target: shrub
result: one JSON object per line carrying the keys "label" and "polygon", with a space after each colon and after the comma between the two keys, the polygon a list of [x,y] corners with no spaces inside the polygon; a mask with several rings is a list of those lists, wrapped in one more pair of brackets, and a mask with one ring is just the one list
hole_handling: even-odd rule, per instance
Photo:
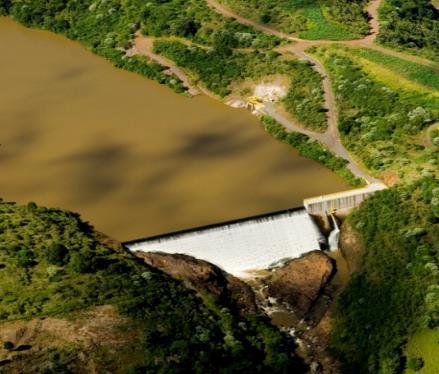
{"label": "shrub", "polygon": [[392,47],[411,49],[413,51],[420,52],[430,57],[437,59],[439,58],[439,10],[436,9],[430,0],[386,0],[380,10],[381,29],[378,37],[378,41]]}
{"label": "shrub", "polygon": [[14,344],[10,341],[5,341],[3,344],[3,348],[7,350],[12,350],[14,348]]}
{"label": "shrub", "polygon": [[80,274],[85,273],[92,272],[94,269],[94,258],[90,252],[91,251],[82,251],[80,252],[74,252],[71,256],[70,264],[69,264],[73,271]]}
{"label": "shrub", "polygon": [[69,258],[69,251],[64,245],[57,243],[52,243],[46,248],[45,255],[46,260],[51,264],[61,266],[65,265],[68,262]]}
{"label": "shrub", "polygon": [[16,252],[15,257],[17,264],[17,266],[25,268],[32,266],[35,262],[34,261],[34,256],[33,252],[26,248],[23,248]]}
{"label": "shrub", "polygon": [[412,370],[417,372],[418,371],[422,369],[424,365],[424,362],[422,358],[416,357],[414,358],[409,358],[407,361],[407,367]]}

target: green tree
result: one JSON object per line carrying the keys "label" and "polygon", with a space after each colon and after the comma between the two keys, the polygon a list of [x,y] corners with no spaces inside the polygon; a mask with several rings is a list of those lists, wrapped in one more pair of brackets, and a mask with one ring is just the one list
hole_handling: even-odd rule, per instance
{"label": "green tree", "polygon": [[3,348],[7,350],[12,350],[14,348],[14,344],[10,341],[5,341],[3,344]]}
{"label": "green tree", "polygon": [[0,15],[7,15],[9,13],[9,9],[11,6],[11,0],[0,0]]}
{"label": "green tree", "polygon": [[80,274],[87,273],[94,271],[95,267],[95,259],[92,253],[88,250],[83,250],[79,252],[74,252],[71,256],[70,262],[69,264],[73,271]]}
{"label": "green tree", "polygon": [[47,247],[45,251],[45,257],[47,261],[51,264],[61,266],[65,265],[69,260],[69,252],[67,248],[63,245],[59,243],[53,243]]}
{"label": "green tree", "polygon": [[407,361],[407,367],[412,370],[414,371],[418,371],[422,369],[424,365],[424,362],[422,358],[416,357],[414,358],[409,358]]}
{"label": "green tree", "polygon": [[236,48],[238,44],[237,40],[232,33],[231,33],[227,31],[219,31],[215,33],[214,38],[214,46],[215,50],[218,54],[228,56],[232,55],[233,51],[233,48]]}

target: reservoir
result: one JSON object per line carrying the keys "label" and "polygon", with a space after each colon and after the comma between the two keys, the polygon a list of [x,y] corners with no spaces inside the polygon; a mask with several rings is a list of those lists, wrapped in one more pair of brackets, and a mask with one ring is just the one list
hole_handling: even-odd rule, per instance
{"label": "reservoir", "polygon": [[258,120],[247,111],[230,108],[208,97],[187,98],[174,93],[166,87],[133,74],[118,70],[103,59],[93,55],[79,44],[47,32],[27,29],[5,18],[0,19],[0,195],[4,200],[22,203],[33,201],[41,205],[74,210],[100,230],[120,240],[128,240],[301,206],[304,198],[348,189],[343,180],[317,163],[301,157],[294,150],[270,137],[261,127]]}

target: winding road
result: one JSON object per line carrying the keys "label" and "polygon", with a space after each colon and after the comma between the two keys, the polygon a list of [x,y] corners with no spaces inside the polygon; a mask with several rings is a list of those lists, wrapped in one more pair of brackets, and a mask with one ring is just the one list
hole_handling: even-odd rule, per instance
{"label": "winding road", "polygon": [[149,57],[150,59],[167,68],[169,72],[173,74],[179,78],[190,95],[193,96],[200,94],[200,90],[196,86],[191,84],[191,80],[187,74],[173,62],[153,52],[153,48],[154,38],[145,37],[138,34],[136,34],[133,47],[125,52],[128,56],[141,55]]}
{"label": "winding road", "polygon": [[[258,111],[272,117],[289,130],[304,134],[322,143],[332,152],[348,162],[347,167],[358,177],[362,178],[368,183],[379,183],[379,180],[365,173],[344,147],[342,143],[338,129],[338,114],[335,95],[327,71],[321,62],[305,51],[310,47],[315,46],[328,45],[337,43],[351,47],[359,47],[372,49],[388,55],[412,61],[439,70],[437,64],[423,58],[391,50],[375,44],[375,39],[379,33],[378,10],[383,0],[372,0],[367,9],[370,25],[370,33],[362,39],[343,41],[319,40],[305,40],[282,32],[271,27],[246,18],[241,16],[217,0],[206,0],[207,4],[215,11],[226,17],[231,18],[242,24],[269,35],[275,36],[291,43],[279,47],[275,50],[283,54],[288,53],[295,55],[298,59],[310,62],[315,70],[321,75],[324,94],[324,105],[327,111],[327,130],[323,133],[310,130],[292,121],[292,119],[284,115],[271,103],[267,103]],[[166,67],[182,81],[191,95],[198,95],[200,91],[212,97],[209,91],[191,84],[191,80],[185,72],[173,62],[153,52],[153,38],[136,35],[134,48],[126,52],[132,55],[137,54],[145,55]],[[191,42],[183,41],[186,45]]]}
{"label": "winding road", "polygon": [[275,49],[282,53],[288,52],[294,54],[297,58],[310,62],[315,70],[321,75],[325,106],[327,110],[327,130],[323,133],[314,132],[301,126],[282,114],[271,104],[265,104],[261,111],[275,119],[287,129],[304,134],[322,143],[332,152],[348,161],[347,167],[357,176],[364,179],[369,184],[382,182],[369,175],[362,169],[345,148],[342,143],[338,129],[338,114],[335,96],[331,81],[325,68],[321,62],[306,52],[308,47],[333,44],[341,44],[352,47],[359,47],[372,49],[392,56],[397,57],[438,69],[437,64],[422,58],[391,50],[375,44],[376,37],[379,33],[378,10],[383,0],[372,0],[367,8],[367,13],[369,14],[370,32],[366,37],[357,40],[343,41],[319,40],[307,40],[286,34],[266,25],[261,24],[253,20],[247,19],[237,14],[232,10],[217,0],[206,0],[207,4],[213,9],[224,16],[233,18],[240,23],[270,35],[276,36],[293,43]]}

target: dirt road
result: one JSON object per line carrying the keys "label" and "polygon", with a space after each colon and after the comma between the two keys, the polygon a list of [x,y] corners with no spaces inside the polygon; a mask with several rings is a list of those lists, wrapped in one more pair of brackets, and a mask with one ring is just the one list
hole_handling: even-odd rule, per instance
{"label": "dirt road", "polygon": [[[338,113],[335,96],[330,78],[323,64],[305,51],[310,47],[337,43],[352,47],[359,47],[372,49],[390,55],[439,69],[438,65],[425,59],[385,48],[374,43],[379,31],[378,10],[383,0],[372,0],[367,9],[370,25],[370,34],[361,39],[345,41],[315,40],[305,40],[282,32],[271,27],[241,16],[217,0],[205,0],[212,9],[226,17],[232,18],[244,25],[249,26],[268,35],[272,35],[292,43],[276,48],[279,53],[291,53],[301,60],[309,61],[317,72],[321,75],[324,94],[324,105],[327,111],[327,130],[323,133],[315,132],[295,123],[281,113],[271,104],[266,104],[261,112],[273,117],[287,129],[305,134],[322,143],[332,152],[348,161],[348,168],[357,176],[363,178],[369,183],[380,182],[375,178],[368,175],[362,170],[343,146],[338,129]],[[191,85],[190,80],[186,73],[171,61],[153,53],[153,39],[137,35],[131,54],[143,54],[165,66],[174,74],[181,79],[191,95],[199,94],[199,88],[208,95],[213,96],[207,90]],[[191,43],[185,40],[184,44]]]}
{"label": "dirt road", "polygon": [[134,41],[134,45],[131,49],[127,51],[127,55],[131,56],[136,55],[143,55],[148,57],[161,65],[166,67],[168,71],[178,77],[182,81],[183,85],[187,88],[190,95],[193,96],[200,94],[199,90],[196,86],[192,85],[189,76],[173,62],[167,59],[160,55],[155,54],[153,51],[153,47],[154,39],[137,35]]}

